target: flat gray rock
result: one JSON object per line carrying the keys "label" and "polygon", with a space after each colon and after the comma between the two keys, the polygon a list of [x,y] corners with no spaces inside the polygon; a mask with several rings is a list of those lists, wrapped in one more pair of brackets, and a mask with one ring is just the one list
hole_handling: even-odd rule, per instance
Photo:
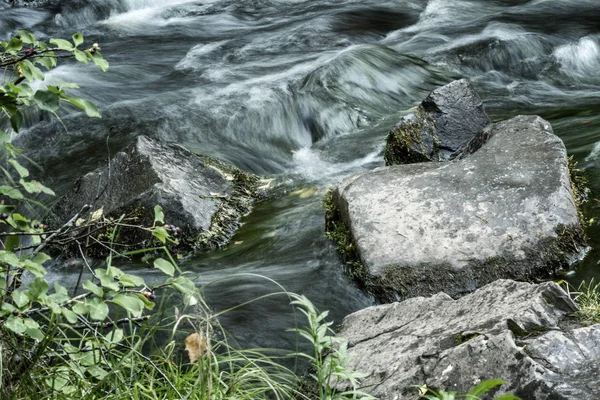
{"label": "flat gray rock", "polygon": [[[165,222],[180,229],[178,248],[186,250],[199,249],[204,250],[218,247],[226,243],[239,226],[241,216],[248,212],[256,194],[257,178],[211,158],[195,154],[178,145],[158,142],[145,136],[139,136],[134,143],[114,156],[108,165],[86,175],[77,181],[73,187],[52,209],[48,220],[51,226],[58,227],[74,216],[86,204],[92,205],[92,210],[103,208],[104,214],[117,218],[122,215],[135,219],[136,223],[146,226],[153,225],[155,204],[162,206],[165,217]],[[119,243],[141,247],[149,244],[138,234],[139,230],[131,230],[120,235]]]}
{"label": "flat gray rock", "polygon": [[570,329],[561,327],[568,316],[578,309],[570,298],[557,284],[550,282],[537,285],[500,279],[456,301],[443,293],[364,309],[346,317],[339,335],[348,339],[352,368],[367,375],[361,382],[365,391],[380,399],[418,399],[417,392],[412,386],[426,384],[430,387],[466,393],[476,384],[489,379],[504,379],[507,383],[495,394],[512,393],[528,400],[556,399],[591,400],[600,398],[600,378],[597,372],[600,361],[600,325]]}
{"label": "flat gray rock", "polygon": [[444,291],[452,296],[464,294],[496,279],[507,278],[522,280],[545,278],[569,266],[583,249],[580,224],[571,186],[567,154],[563,143],[553,132],[549,122],[535,116],[520,116],[494,125],[474,139],[462,158],[445,163],[422,163],[384,167],[345,178],[333,191],[333,204],[336,209],[330,218],[336,218],[347,227],[360,265],[353,267],[352,273],[383,301]]}
{"label": "flat gray rock", "polygon": [[391,165],[430,161],[446,161],[450,159],[476,135],[482,132],[491,122],[484,109],[482,101],[466,79],[461,79],[450,83],[433,91],[418,107],[414,113],[408,115],[395,126],[387,136],[384,157],[387,165]]}

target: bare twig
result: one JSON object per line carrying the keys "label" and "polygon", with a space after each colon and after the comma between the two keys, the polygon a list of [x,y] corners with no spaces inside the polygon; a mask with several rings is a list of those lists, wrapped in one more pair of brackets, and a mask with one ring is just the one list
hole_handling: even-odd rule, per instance
{"label": "bare twig", "polygon": [[95,323],[88,322],[72,326],[72,328],[77,329],[83,329],[87,328],[91,329],[104,328],[108,328],[129,322],[134,322],[134,323],[148,320],[150,317],[150,315],[139,316],[141,317],[130,318],[126,317],[115,321],[99,322],[93,322]]}
{"label": "bare twig", "polygon": [[72,227],[79,218],[80,215],[90,210],[92,205],[85,204],[81,210],[54,233],[47,238],[34,250],[30,256],[30,259],[34,258],[42,249],[58,235]]}

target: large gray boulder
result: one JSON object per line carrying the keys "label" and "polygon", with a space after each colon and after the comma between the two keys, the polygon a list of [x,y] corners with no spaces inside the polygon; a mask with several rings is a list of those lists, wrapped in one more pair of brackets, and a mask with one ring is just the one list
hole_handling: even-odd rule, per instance
{"label": "large gray boulder", "polygon": [[384,157],[387,165],[403,164],[428,161],[445,161],[450,159],[476,135],[483,131],[491,122],[484,109],[482,101],[466,79],[461,79],[450,83],[433,91],[418,107],[415,112],[408,115],[395,126],[387,136]]}
{"label": "large gray boulder", "polygon": [[418,399],[414,385],[424,384],[434,388],[465,393],[476,384],[489,379],[502,379],[507,382],[497,393],[512,393],[528,400],[595,400],[600,398],[600,325],[567,328],[568,316],[578,309],[570,298],[557,284],[550,282],[537,285],[506,280],[499,280],[457,300],[441,292],[429,298],[419,297],[400,302],[367,308],[346,317],[339,335],[349,340],[350,367],[367,375],[361,382],[365,391],[380,399]]}
{"label": "large gray boulder", "polygon": [[563,143],[553,132],[549,122],[535,116],[519,116],[492,126],[473,140],[461,158],[445,163],[422,163],[384,167],[347,177],[333,189],[327,224],[330,237],[334,238],[348,259],[351,273],[381,301],[390,301],[418,295],[426,295],[444,291],[452,296],[462,295],[497,279],[504,278],[531,280],[548,277],[570,266],[584,249],[581,227],[571,185],[567,154]]}
{"label": "large gray boulder", "polygon": [[[178,228],[179,245],[175,248],[183,250],[209,250],[226,244],[240,224],[240,217],[249,212],[254,199],[257,195],[257,178],[238,169],[208,157],[197,155],[178,145],[158,142],[145,136],[139,136],[134,143],[115,155],[108,165],[89,173],[78,180],[70,191],[53,207],[47,220],[52,227],[59,227],[79,212],[85,204],[92,205],[91,212],[102,208],[105,215],[116,218],[125,214],[129,224],[153,225],[155,204],[162,206],[166,222]],[[118,239],[118,243],[136,247],[147,247],[150,236],[144,231],[125,228]]]}

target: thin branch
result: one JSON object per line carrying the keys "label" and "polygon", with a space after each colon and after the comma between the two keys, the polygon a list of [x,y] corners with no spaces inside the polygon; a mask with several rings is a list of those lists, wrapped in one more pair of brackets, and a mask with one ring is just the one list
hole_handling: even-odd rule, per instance
{"label": "thin branch", "polygon": [[[74,297],[59,306],[63,307],[88,297],[93,294],[90,292],[88,292]],[[38,313],[45,312],[50,310],[51,309],[47,307],[43,307],[43,308],[32,309],[24,314],[28,316],[34,313]]]}
{"label": "thin branch", "polygon": [[0,233],[0,237],[15,236],[38,236],[56,233],[58,231],[46,231],[44,232],[10,232]]}
{"label": "thin branch", "polygon": [[99,322],[93,322],[95,323],[87,322],[72,326],[72,328],[77,329],[83,329],[87,328],[96,330],[98,328],[108,328],[125,323],[130,322],[136,322],[145,321],[149,319],[151,315],[139,316],[141,317],[130,318],[126,317],[115,321]]}
{"label": "thin branch", "polygon": [[72,227],[78,219],[80,215],[90,210],[92,205],[85,204],[81,210],[54,233],[44,240],[31,254],[29,258],[31,259],[35,257],[43,248],[57,236],[64,231]]}

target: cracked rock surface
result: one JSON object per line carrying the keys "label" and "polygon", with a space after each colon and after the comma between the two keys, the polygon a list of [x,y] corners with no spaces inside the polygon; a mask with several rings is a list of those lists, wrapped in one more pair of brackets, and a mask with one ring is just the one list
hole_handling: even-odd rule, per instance
{"label": "cracked rock surface", "polygon": [[600,325],[566,328],[568,316],[577,310],[577,306],[557,284],[550,282],[537,285],[507,280],[499,280],[455,301],[444,293],[364,309],[346,317],[339,336],[348,338],[351,367],[367,375],[362,381],[365,391],[380,399],[418,399],[414,385],[426,384],[430,387],[466,393],[475,385],[486,379],[502,379],[507,382],[495,394],[512,393],[524,399],[589,400],[600,398]]}

